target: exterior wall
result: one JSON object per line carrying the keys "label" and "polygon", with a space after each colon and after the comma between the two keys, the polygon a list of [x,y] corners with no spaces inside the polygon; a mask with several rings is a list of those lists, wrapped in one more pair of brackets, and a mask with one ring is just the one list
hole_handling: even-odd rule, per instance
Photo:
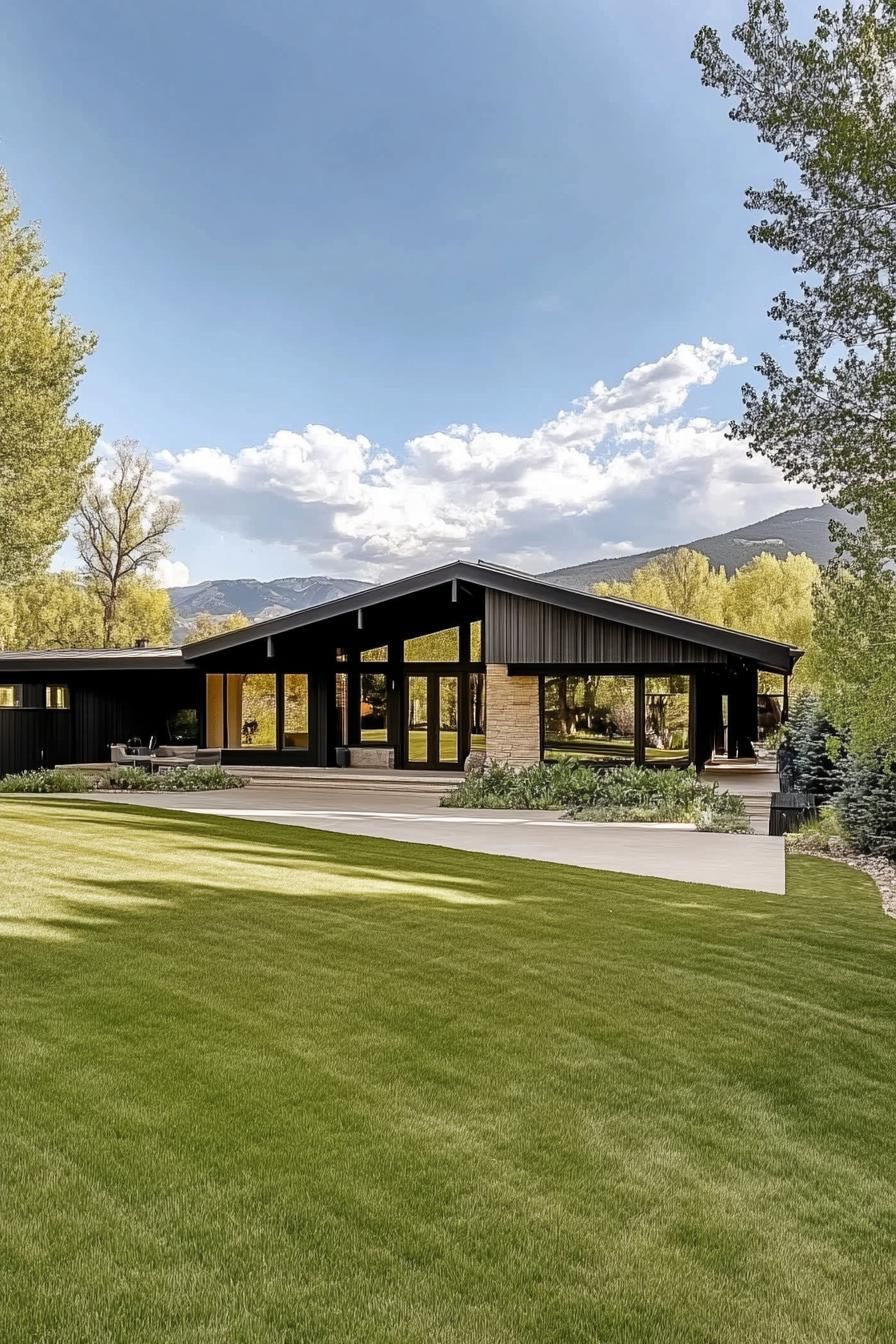
{"label": "exterior wall", "polygon": [[650,666],[659,670],[665,665],[676,666],[727,664],[728,655],[721,651],[680,639],[492,590],[486,590],[485,637],[487,662],[508,664]]}
{"label": "exterior wall", "polygon": [[526,765],[539,761],[541,756],[540,697],[539,678],[535,676],[509,676],[506,664],[487,664],[486,752],[488,756],[518,765]]}
{"label": "exterior wall", "polygon": [[[168,720],[178,709],[195,708],[201,713],[201,684],[192,669],[150,671],[135,668],[116,671],[78,672],[29,670],[28,675],[3,673],[0,680],[21,681],[28,687],[24,703],[33,707],[0,710],[0,774],[47,766],[108,761],[110,742],[125,741],[130,736],[166,738]],[[43,709],[45,684],[67,684],[70,696],[69,710]]]}

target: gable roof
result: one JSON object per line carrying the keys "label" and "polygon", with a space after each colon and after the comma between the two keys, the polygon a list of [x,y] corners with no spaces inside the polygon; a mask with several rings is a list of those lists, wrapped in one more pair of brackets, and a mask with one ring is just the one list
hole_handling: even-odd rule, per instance
{"label": "gable roof", "polygon": [[790,645],[689,618],[624,599],[598,596],[560,587],[520,572],[483,562],[456,561],[292,613],[183,646],[185,659],[201,658],[369,608],[448,583],[460,582],[509,594],[611,622],[685,640],[780,669],[791,667],[803,650]]}

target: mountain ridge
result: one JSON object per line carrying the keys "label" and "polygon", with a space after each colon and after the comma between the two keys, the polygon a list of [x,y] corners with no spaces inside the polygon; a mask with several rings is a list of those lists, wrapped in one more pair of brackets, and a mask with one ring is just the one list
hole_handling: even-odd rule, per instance
{"label": "mountain ridge", "polygon": [[834,558],[834,548],[828,531],[831,520],[855,524],[856,520],[851,515],[827,505],[788,510],[720,534],[715,534],[686,542],[631,554],[603,558],[544,572],[538,577],[561,586],[589,592],[596,581],[627,581],[635,570],[662,556],[683,548],[691,549],[706,555],[715,569],[723,566],[729,574],[764,551],[783,559],[788,554],[805,553],[822,566]]}
{"label": "mountain ridge", "polygon": [[[672,546],[589,561],[544,572],[537,577],[560,586],[588,592],[596,581],[628,580],[634,570],[661,556],[685,547],[704,553],[716,569],[723,565],[729,574],[764,550],[781,558],[790,553],[806,553],[819,564],[825,564],[835,555],[828,529],[831,520],[854,521],[850,515],[825,505],[785,511],[729,531]],[[276,580],[236,579],[206,580],[201,583],[168,589],[176,613],[174,639],[180,643],[198,615],[224,616],[240,611],[253,622],[277,617],[364,590],[372,585],[362,580],[318,575],[284,577]]]}
{"label": "mountain ridge", "polygon": [[364,590],[371,585],[365,581],[319,575],[285,577],[267,581],[252,579],[209,579],[190,585],[168,588],[175,614],[174,636],[175,642],[182,642],[194,620],[201,615],[221,617],[240,612],[253,622],[284,615]]}

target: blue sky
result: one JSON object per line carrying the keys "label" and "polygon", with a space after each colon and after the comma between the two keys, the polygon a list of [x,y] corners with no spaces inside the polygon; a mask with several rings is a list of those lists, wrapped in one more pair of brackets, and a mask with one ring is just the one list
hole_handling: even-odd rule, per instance
{"label": "blue sky", "polygon": [[700,84],[689,55],[693,33],[704,20],[729,31],[744,9],[725,0],[476,0],[307,3],[303,0],[155,0],[151,6],[105,0],[8,7],[0,83],[0,154],[27,217],[39,218],[52,265],[68,272],[65,308],[101,338],[82,388],[81,409],[104,425],[104,440],[131,435],[159,456],[160,480],[186,507],[175,556],[193,578],[321,572],[374,576],[465,553],[538,568],[687,539],[811,499],[726,443],[718,423],[737,410],[744,369],[773,338],[764,310],[788,274],[785,263],[748,243],[743,186],[768,179],[778,165]]}

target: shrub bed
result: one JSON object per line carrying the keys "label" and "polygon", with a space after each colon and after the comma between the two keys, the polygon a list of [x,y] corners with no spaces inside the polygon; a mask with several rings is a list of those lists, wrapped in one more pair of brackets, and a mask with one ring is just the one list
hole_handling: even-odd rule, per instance
{"label": "shrub bed", "polygon": [[117,791],[161,792],[181,791],[190,792],[242,788],[246,782],[243,778],[228,773],[220,766],[194,766],[174,767],[151,774],[137,766],[122,766],[110,774],[107,786],[101,783],[98,787],[107,787]]}
{"label": "shrub bed", "polygon": [[827,806],[822,809],[817,816],[802,823],[798,829],[785,834],[785,845],[789,851],[808,854],[840,856],[851,847],[845,837],[836,807]]}
{"label": "shrub bed", "polygon": [[717,785],[700,782],[695,770],[658,770],[632,766],[595,770],[570,757],[552,764],[542,762],[518,769],[500,762],[491,762],[441,798],[444,807],[488,809],[561,810],[574,819],[605,821],[632,821],[692,823],[705,830],[749,831],[743,800],[739,796],[720,792]]}
{"label": "shrub bed", "polygon": [[76,793],[88,790],[91,786],[91,780],[83,772],[43,768],[14,774],[8,774],[0,779],[0,793],[37,793],[41,794],[60,793]]}
{"label": "shrub bed", "polygon": [[246,780],[229,774],[220,766],[198,767],[178,767],[152,774],[138,766],[125,766],[111,772],[108,777],[94,776],[75,770],[56,770],[44,768],[0,777],[0,793],[26,793],[30,794],[77,793],[99,790],[156,792],[182,791],[187,792],[240,788],[245,786]]}

